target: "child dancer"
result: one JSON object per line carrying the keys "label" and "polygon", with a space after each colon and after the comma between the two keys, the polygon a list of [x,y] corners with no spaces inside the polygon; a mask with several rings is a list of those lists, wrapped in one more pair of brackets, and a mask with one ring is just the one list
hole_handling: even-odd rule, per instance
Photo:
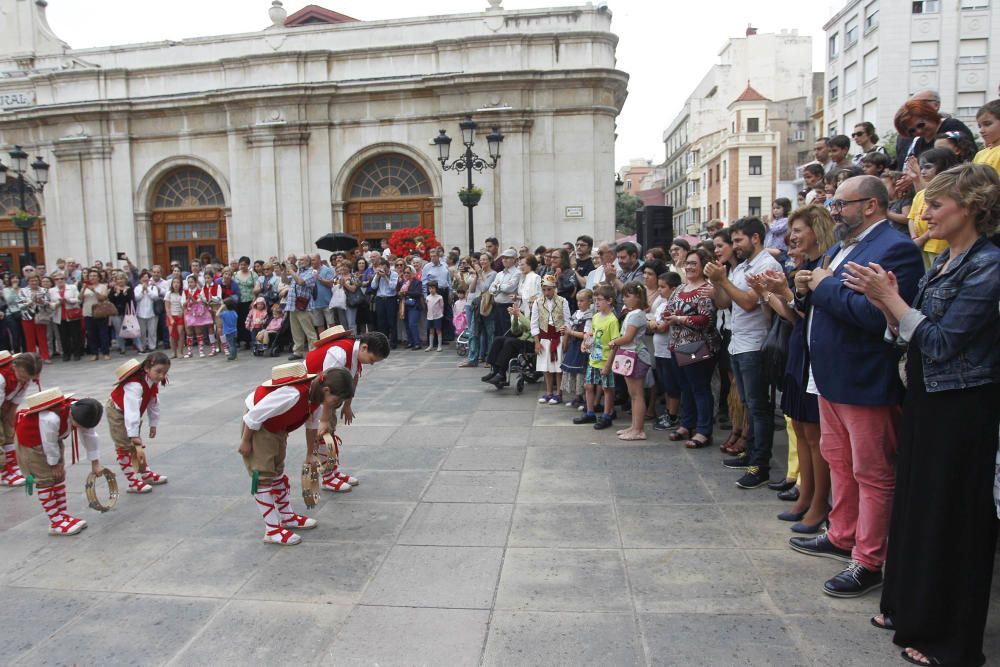
{"label": "child dancer", "polygon": [[238,301],[234,295],[226,298],[219,312],[219,318],[221,325],[221,332],[224,337],[224,347],[228,350],[227,361],[232,361],[237,359],[237,348],[236,339],[238,328],[238,312],[237,314]]}
{"label": "child dancer", "polygon": [[584,387],[585,372],[587,365],[587,356],[581,349],[585,334],[585,330],[593,315],[593,292],[587,288],[577,292],[576,299],[578,308],[564,327],[562,332],[566,343],[561,369],[563,373],[563,382],[562,387],[568,397],[573,396],[572,401],[566,404],[576,409],[585,410]]}
{"label": "child dancer", "polygon": [[133,469],[137,446],[143,446],[141,435],[141,418],[148,413],[149,423],[149,439],[155,438],[160,415],[158,396],[159,386],[166,384],[171,363],[169,357],[161,352],[152,352],[141,363],[135,359],[129,360],[116,369],[117,381],[106,406],[107,418],[111,438],[116,447],[117,459],[128,482],[127,493],[149,493],[154,485],[167,484],[167,476],[157,474],[150,469],[140,470],[138,476]]}
{"label": "child dancer", "polygon": [[101,406],[95,399],[70,400],[72,394],[64,395],[58,387],[29,395],[25,401],[25,408],[18,412],[16,431],[18,443],[18,459],[22,468],[33,476],[39,500],[50,521],[48,534],[59,536],[75,535],[87,526],[87,521],[68,515],[65,482],[64,442],[74,427],[83,442],[94,473],[99,475],[103,470],[99,460],[99,440],[95,429],[101,418]]}
{"label": "child dancer", "polygon": [[[346,368],[352,376],[355,388],[361,376],[363,364],[374,364],[388,357],[390,350],[388,338],[380,332],[371,332],[352,338],[351,333],[340,326],[335,326],[323,332],[306,356],[305,363],[310,373],[322,374],[336,368]],[[338,466],[323,475],[322,488],[336,492],[348,492],[360,482],[355,478],[341,471]],[[316,418],[320,430],[307,430],[307,438],[313,441],[324,434],[332,431],[336,421],[336,412],[331,409]],[[350,425],[354,417],[350,397],[344,403],[340,414],[346,425]]]}
{"label": "child dancer", "polygon": [[183,281],[176,277],[171,279],[169,292],[164,298],[166,315],[168,319],[172,357],[176,360],[183,345],[185,333],[184,328],[184,296]]}
{"label": "child dancer", "polygon": [[546,393],[537,402],[557,405],[562,403],[562,396],[560,388],[561,378],[562,344],[562,332],[570,318],[569,306],[566,299],[556,294],[556,281],[554,275],[549,274],[543,278],[541,284],[542,296],[531,305],[530,325],[536,356],[536,370],[545,374]]}
{"label": "child dancer", "polygon": [[34,353],[26,353],[13,356],[9,351],[0,351],[0,407],[0,424],[4,455],[4,461],[0,484],[11,487],[25,485],[25,479],[17,463],[15,437],[15,417],[18,407],[26,393],[27,388],[32,380],[36,382],[42,371],[42,359]]}
{"label": "child dancer", "polygon": [[437,337],[437,351],[442,351],[442,326],[444,310],[444,305],[443,298],[438,292],[438,286],[437,282],[432,280],[427,285],[428,293],[425,298],[427,317],[427,333],[428,345],[425,351],[430,351],[434,350],[433,337],[435,333]]}
{"label": "child dancer", "polygon": [[189,359],[192,355],[194,338],[197,337],[200,358],[205,356],[204,347],[207,328],[213,325],[214,319],[208,305],[208,296],[204,288],[199,286],[196,276],[193,274],[187,277],[187,287],[184,292],[184,320],[186,335],[186,348],[184,357]]}
{"label": "child dancer", "polygon": [[[345,369],[333,369],[320,379],[309,373],[302,362],[274,366],[270,380],[259,386],[246,400],[247,413],[243,417],[242,434],[239,452],[251,477],[257,476],[254,495],[265,524],[264,543],[295,546],[302,539],[290,529],[313,529],[317,524],[316,520],[293,512],[289,500],[289,480],[284,471],[288,434],[305,424],[315,432],[316,422],[309,423],[322,409],[334,410],[355,395],[353,379]],[[307,436],[307,461],[315,462],[316,440]]]}
{"label": "child dancer", "polygon": [[210,268],[206,268],[204,275],[204,290],[209,310],[213,316],[211,324],[207,328],[207,335],[209,346],[209,356],[213,356],[221,351],[228,353],[226,342],[221,323],[218,319],[218,315],[222,310],[224,301],[228,296],[224,287],[216,282]]}
{"label": "child dancer", "polygon": [[[585,379],[586,413],[573,419],[573,424],[584,424],[593,423],[595,429],[600,430],[611,426],[614,406],[614,377],[611,373],[612,353],[610,342],[620,334],[619,322],[613,311],[615,293],[614,288],[606,284],[601,284],[594,289],[594,301],[597,311],[592,318],[581,349],[589,356]],[[600,391],[603,391],[603,414],[598,418],[595,410]]]}

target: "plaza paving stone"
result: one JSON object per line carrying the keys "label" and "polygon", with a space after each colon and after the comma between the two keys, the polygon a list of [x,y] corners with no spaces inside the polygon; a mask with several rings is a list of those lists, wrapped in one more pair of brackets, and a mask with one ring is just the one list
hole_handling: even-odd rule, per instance
{"label": "plaza paving stone", "polygon": [[[147,443],[150,465],[171,480],[147,496],[122,495],[117,508],[104,516],[87,508],[83,494],[84,464],[69,469],[69,510],[89,520],[90,527],[75,538],[49,538],[38,501],[20,489],[0,489],[0,634],[7,639],[1,664],[82,665],[531,665],[901,665],[891,634],[872,629],[867,618],[877,612],[878,594],[855,600],[833,599],[820,593],[821,582],[838,571],[838,562],[799,555],[787,549],[788,527],[774,516],[789,507],[765,489],[741,492],[714,447],[691,452],[651,430],[648,441],[623,443],[610,432],[570,424],[575,412],[564,406],[538,405],[536,386],[519,395],[483,385],[476,369],[456,369],[457,357],[446,349],[443,353],[399,352],[365,373],[356,402],[357,422],[338,431],[344,437],[343,466],[363,481],[350,494],[326,494],[310,513],[320,521],[299,546],[283,548],[260,543],[262,526],[237,449],[243,397],[268,375],[272,360],[242,354],[235,364],[221,358],[178,360],[162,393],[163,415],[159,437]],[[118,360],[46,366],[42,384],[105,400]],[[305,445],[299,433],[292,436],[288,464],[295,508],[303,511],[297,476]],[[987,657],[1000,662],[1000,614],[992,614],[987,625]],[[774,479],[782,475],[787,447],[784,431],[776,433]],[[103,462],[113,465],[112,446],[101,426]]]}

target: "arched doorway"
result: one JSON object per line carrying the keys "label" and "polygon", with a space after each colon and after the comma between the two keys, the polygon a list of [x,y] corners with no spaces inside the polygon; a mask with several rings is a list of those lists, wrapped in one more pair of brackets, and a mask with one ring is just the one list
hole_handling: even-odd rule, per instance
{"label": "arched doorway", "polygon": [[228,251],[224,196],[217,182],[203,170],[190,166],[184,166],[167,173],[153,190],[152,213],[153,262],[166,267],[175,260],[186,269],[192,261],[207,253],[214,260],[228,261]]}
{"label": "arched doorway", "polygon": [[[10,271],[20,271],[21,267],[20,256],[24,251],[22,230],[14,224],[14,216],[21,208],[19,189],[18,184],[9,182],[0,187],[0,273]],[[42,231],[44,219],[39,217],[33,224],[29,232],[29,242],[30,252],[34,254],[36,263],[45,264],[43,232]],[[32,194],[25,193],[26,213],[38,217],[40,209],[38,202]]]}
{"label": "arched doorway", "polygon": [[386,153],[375,157],[362,164],[355,172],[349,181],[346,214],[346,231],[361,240],[368,240],[373,248],[385,247],[388,238],[394,230],[420,226],[434,230],[434,212],[431,187],[425,172],[411,159],[398,153]]}

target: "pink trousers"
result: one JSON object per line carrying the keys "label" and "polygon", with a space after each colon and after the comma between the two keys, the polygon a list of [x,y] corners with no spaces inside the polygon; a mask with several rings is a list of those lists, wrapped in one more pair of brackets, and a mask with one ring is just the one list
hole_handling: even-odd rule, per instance
{"label": "pink trousers", "polygon": [[901,412],[899,406],[862,406],[829,402],[820,396],[821,452],[830,469],[833,500],[828,537],[835,546],[852,550],[852,558],[867,568],[877,570],[881,568],[885,558],[895,481],[894,465],[897,447],[896,428]]}

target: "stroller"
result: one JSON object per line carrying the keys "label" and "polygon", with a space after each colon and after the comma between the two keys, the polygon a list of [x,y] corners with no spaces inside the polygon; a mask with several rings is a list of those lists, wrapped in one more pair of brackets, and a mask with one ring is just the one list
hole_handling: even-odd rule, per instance
{"label": "stroller", "polygon": [[471,337],[468,329],[466,329],[457,337],[455,342],[456,352],[459,357],[466,357],[468,354],[469,346]]}

